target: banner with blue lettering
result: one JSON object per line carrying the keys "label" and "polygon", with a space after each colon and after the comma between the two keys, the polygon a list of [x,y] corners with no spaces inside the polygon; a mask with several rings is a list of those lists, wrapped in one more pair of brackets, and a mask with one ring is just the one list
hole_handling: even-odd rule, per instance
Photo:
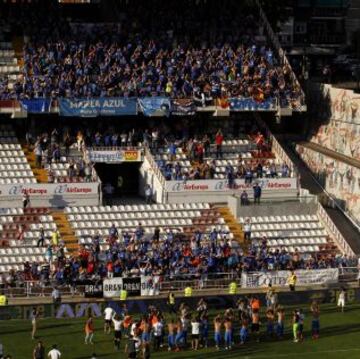
{"label": "banner with blue lettering", "polygon": [[50,112],[51,104],[51,99],[42,98],[38,98],[36,99],[27,99],[21,100],[21,105],[23,109],[29,113],[46,113]]}
{"label": "banner with blue lettering", "polygon": [[265,100],[262,102],[258,102],[252,98],[231,98],[229,99],[230,105],[230,110],[235,111],[269,111],[274,111],[276,110],[276,106],[275,102],[273,98],[269,98]]}
{"label": "banner with blue lettering", "polygon": [[145,116],[154,117],[160,117],[167,116],[167,118],[170,114],[171,106],[171,102],[169,98],[165,97],[144,97],[146,98],[141,98],[137,101],[139,101],[139,105],[141,109]]}
{"label": "banner with blue lettering", "polygon": [[60,116],[83,117],[113,116],[137,115],[137,102],[136,98],[114,98],[110,97],[108,98],[76,98],[72,99],[62,98],[59,99],[59,108]]}

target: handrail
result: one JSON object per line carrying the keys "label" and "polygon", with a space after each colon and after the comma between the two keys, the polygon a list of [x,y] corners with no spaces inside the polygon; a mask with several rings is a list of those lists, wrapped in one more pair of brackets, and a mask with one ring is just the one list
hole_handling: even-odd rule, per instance
{"label": "handrail", "polygon": [[163,187],[165,187],[166,182],[165,178],[156,163],[155,160],[152,155],[150,150],[146,147],[144,147],[145,153],[145,157],[148,161],[150,165],[156,176],[160,182]]}
{"label": "handrail", "polygon": [[335,240],[340,248],[342,248],[343,252],[348,255],[352,257],[356,255],[349,245],[344,237],[337,228],[333,221],[332,220],[329,216],[320,202],[318,202],[318,214],[323,221],[329,231],[332,233]]}

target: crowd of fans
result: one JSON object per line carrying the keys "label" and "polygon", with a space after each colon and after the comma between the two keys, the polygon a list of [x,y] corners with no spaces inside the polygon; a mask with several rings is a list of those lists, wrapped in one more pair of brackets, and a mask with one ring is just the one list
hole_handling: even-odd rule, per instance
{"label": "crowd of fans", "polygon": [[[71,137],[68,132],[64,132],[64,137],[61,139],[57,129],[53,129],[50,135],[46,132],[43,133],[34,139],[30,132],[27,133],[26,138],[29,147],[33,147],[33,151],[35,156],[35,166],[38,168],[46,168],[48,171],[48,183],[70,181],[72,182],[77,181],[84,181],[91,182],[94,177],[94,173],[92,164],[84,160],[82,153],[77,156],[70,156],[70,149],[74,144],[75,139]],[[64,163],[68,164],[66,170],[66,176],[57,175],[57,170],[52,167],[53,164],[58,164],[60,163]]]}
{"label": "crowd of fans", "polygon": [[44,253],[44,264],[34,263],[24,263],[24,271],[17,273],[13,271],[1,278],[4,286],[15,286],[18,280],[39,280],[44,286],[48,283],[56,281],[57,285],[68,285],[73,286],[77,282],[90,279],[97,280],[107,277],[119,276],[126,277],[145,275],[161,278],[176,279],[198,279],[201,286],[212,275],[218,276],[228,272],[239,275],[243,272],[303,269],[316,269],[346,267],[354,265],[351,259],[346,256],[338,254],[331,250],[312,254],[301,253],[297,248],[293,254],[284,249],[275,249],[268,247],[266,238],[258,242],[251,242],[246,253],[229,237],[229,233],[217,230],[215,227],[208,233],[197,229],[190,235],[168,229],[162,232],[159,227],[155,229],[153,235],[146,235],[140,222],[133,233],[128,232],[120,233],[113,224],[109,229],[108,236],[103,238],[97,234],[93,236],[90,244],[80,245],[80,249],[77,255],[70,257],[65,256],[64,245],[54,233],[49,243],[46,243]]}
{"label": "crowd of fans", "polygon": [[[217,160],[222,160],[225,156],[223,152],[223,145],[224,137],[220,129],[218,130],[212,140],[206,133],[203,137],[184,138],[179,140],[165,141],[165,148],[170,160],[161,159],[157,161],[158,165],[166,180],[179,180],[214,179],[218,168]],[[287,164],[277,165],[274,160],[274,156],[271,152],[270,145],[266,142],[264,137],[260,131],[250,139],[251,143],[249,150],[253,147],[252,158],[242,159],[240,149],[237,157],[232,158],[232,162],[228,161],[224,167],[224,174],[230,185],[234,183],[235,179],[245,179],[245,183],[252,183],[254,178],[262,178],[288,177],[290,176],[291,170]],[[179,150],[190,162],[192,166],[191,168],[184,167],[183,162],[176,159]],[[155,155],[157,152],[158,142],[151,144]],[[236,160],[236,168],[234,165],[233,160]]]}
{"label": "crowd of fans", "polygon": [[[240,97],[253,98],[260,103],[273,96],[289,103],[299,98],[301,91],[291,78],[291,68],[279,63],[274,53],[264,40],[263,31],[256,18],[234,3],[230,6],[209,9],[201,6],[195,6],[178,12],[178,8],[165,4],[156,16],[156,23],[150,23],[145,14],[151,15],[151,11],[126,10],[118,24],[100,25],[73,25],[61,18],[48,13],[43,17],[33,19],[32,28],[27,30],[24,51],[23,79],[16,82],[11,90],[4,82],[0,87],[0,99],[119,96],[169,96],[173,98],[200,98]],[[217,16],[208,18],[209,12],[213,11]]]}

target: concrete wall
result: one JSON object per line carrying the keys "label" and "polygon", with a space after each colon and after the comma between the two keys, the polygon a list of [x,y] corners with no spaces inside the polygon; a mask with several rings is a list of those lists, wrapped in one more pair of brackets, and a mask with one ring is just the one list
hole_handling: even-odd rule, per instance
{"label": "concrete wall", "polygon": [[143,196],[145,195],[144,190],[147,183],[152,188],[153,194],[153,200],[157,203],[162,203],[163,199],[164,189],[158,177],[155,173],[148,160],[146,156],[145,156],[139,172],[139,194]]}
{"label": "concrete wall", "polygon": [[334,196],[339,206],[353,217],[356,222],[360,222],[360,169],[340,161],[308,148],[298,145],[296,149],[301,157],[327,192]]}
{"label": "concrete wall", "polygon": [[[218,203],[227,203],[228,196],[239,195],[241,191],[235,191],[227,190],[225,191],[218,191],[210,192],[212,191],[200,192],[198,191],[194,192],[190,192],[166,193],[165,203],[201,203],[205,202]],[[285,199],[297,199],[297,189],[295,190],[287,190],[283,191],[277,190],[276,192],[271,190],[262,190],[262,201],[270,200],[274,200],[281,201]],[[248,196],[251,201],[253,197],[252,191],[248,191]]]}
{"label": "concrete wall", "polygon": [[281,216],[286,215],[316,214],[317,209],[317,205],[314,203],[301,203],[298,201],[287,201],[281,202],[263,203],[260,205],[240,206],[240,198],[238,204],[236,211],[236,218],[242,217],[265,216],[270,216],[277,215]]}

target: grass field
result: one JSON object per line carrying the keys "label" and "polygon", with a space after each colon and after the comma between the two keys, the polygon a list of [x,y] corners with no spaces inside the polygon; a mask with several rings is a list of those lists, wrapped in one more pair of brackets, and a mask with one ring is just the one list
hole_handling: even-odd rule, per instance
{"label": "grass field", "polygon": [[[321,328],[320,339],[316,341],[312,340],[310,334],[311,318],[307,310],[305,321],[305,341],[301,343],[292,343],[290,329],[290,307],[286,308],[287,317],[286,336],[284,340],[268,339],[263,331],[260,344],[251,340],[243,346],[239,347],[239,332],[237,328],[234,332],[235,341],[237,345],[230,351],[215,351],[212,342],[213,335],[211,330],[209,337],[211,341],[209,348],[194,352],[189,349],[178,353],[169,353],[165,349],[160,352],[152,353],[152,358],[199,358],[205,356],[209,359],[228,358],[245,358],[249,359],[274,358],[304,358],[308,359],[317,358],[335,359],[340,358],[352,359],[360,358],[360,305],[356,304],[348,307],[345,313],[339,313],[333,305],[321,305]],[[114,359],[126,357],[123,351],[124,341],[120,352],[115,352],[113,347],[112,336],[103,334],[103,322],[101,318],[95,320],[95,342],[93,346],[83,344],[84,336],[83,331],[84,323],[83,319],[45,319],[39,320],[37,337],[42,340],[48,350],[53,343],[57,343],[63,358],[74,359],[86,359],[91,358],[91,353],[96,352],[98,358]],[[0,321],[0,341],[4,346],[5,354],[11,354],[13,359],[23,359],[32,358],[32,350],[36,342],[30,339],[31,321],[17,320]]]}

